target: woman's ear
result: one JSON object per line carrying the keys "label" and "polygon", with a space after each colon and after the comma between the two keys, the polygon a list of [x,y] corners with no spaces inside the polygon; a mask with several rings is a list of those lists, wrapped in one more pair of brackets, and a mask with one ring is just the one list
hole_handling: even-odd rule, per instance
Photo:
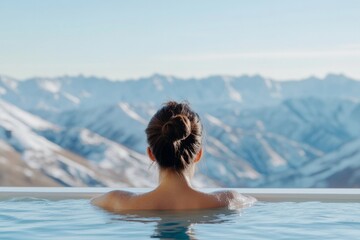
{"label": "woman's ear", "polygon": [[152,152],[150,148],[151,147],[147,147],[147,153],[151,161],[155,161],[156,160],[155,157]]}
{"label": "woman's ear", "polygon": [[194,162],[196,163],[200,161],[203,153],[203,150],[202,147],[196,156]]}

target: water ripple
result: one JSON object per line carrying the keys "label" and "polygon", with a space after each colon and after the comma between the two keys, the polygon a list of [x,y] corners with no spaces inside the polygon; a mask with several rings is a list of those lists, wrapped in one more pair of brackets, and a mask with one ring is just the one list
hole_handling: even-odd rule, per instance
{"label": "water ripple", "polygon": [[241,239],[357,239],[360,235],[360,203],[323,203],[317,202],[295,203],[290,202],[274,203],[257,202],[253,207],[237,210],[206,210],[177,212],[167,211],[136,211],[119,214],[108,213],[90,205],[87,200],[72,200],[52,201],[31,198],[21,199],[17,198],[7,201],[0,201],[0,239],[127,239],[147,239],[151,238],[166,239],[238,239],[241,235]]}

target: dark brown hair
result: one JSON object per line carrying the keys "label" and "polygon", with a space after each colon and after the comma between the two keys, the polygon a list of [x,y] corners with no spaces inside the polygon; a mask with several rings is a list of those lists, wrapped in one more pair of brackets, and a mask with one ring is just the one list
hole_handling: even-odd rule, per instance
{"label": "dark brown hair", "polygon": [[166,102],[163,107],[157,111],[150,121],[145,131],[147,135],[147,141],[152,152],[160,168],[165,169],[171,169],[177,172],[181,172],[187,168],[193,161],[196,155],[200,151],[202,144],[202,126],[198,114],[193,111],[187,103],[178,103],[174,101]]}

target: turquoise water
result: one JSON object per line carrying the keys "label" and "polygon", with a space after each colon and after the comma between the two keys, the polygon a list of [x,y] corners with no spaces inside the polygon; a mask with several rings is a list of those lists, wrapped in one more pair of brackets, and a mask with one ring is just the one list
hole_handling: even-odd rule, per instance
{"label": "turquoise water", "polygon": [[294,203],[290,202],[274,203],[257,202],[254,206],[240,210],[218,210],[171,212],[167,211],[159,212],[131,212],[120,214],[112,214],[92,206],[88,200],[69,200],[53,201],[27,198],[4,201],[0,201],[0,239],[147,239],[151,238],[158,239],[360,239],[360,203],[328,203],[312,202]]}

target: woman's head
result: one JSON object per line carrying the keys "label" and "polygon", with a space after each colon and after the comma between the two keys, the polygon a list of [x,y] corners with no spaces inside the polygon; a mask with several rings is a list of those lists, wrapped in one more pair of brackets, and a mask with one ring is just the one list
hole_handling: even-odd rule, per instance
{"label": "woman's head", "polygon": [[165,104],[162,108],[157,111],[150,121],[146,129],[147,139],[151,153],[161,169],[173,170],[177,172],[182,172],[190,166],[201,157],[202,139],[202,126],[198,114],[193,111],[192,110],[187,103],[179,103],[172,101]]}

